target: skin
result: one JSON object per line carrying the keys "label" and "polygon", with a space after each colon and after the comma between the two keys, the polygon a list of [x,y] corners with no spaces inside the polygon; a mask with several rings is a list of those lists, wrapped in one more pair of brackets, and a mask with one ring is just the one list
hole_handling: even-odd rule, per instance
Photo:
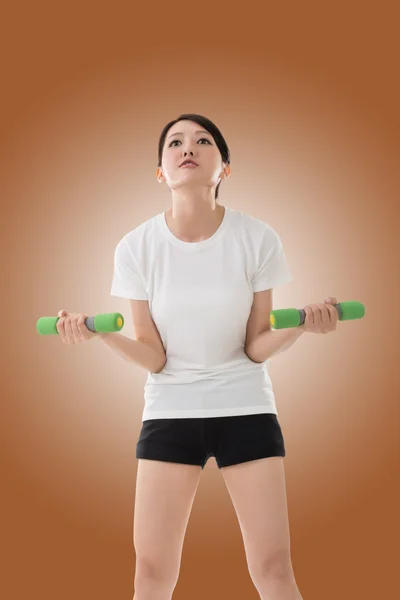
{"label": "skin", "polygon": [[[230,166],[224,163],[214,138],[201,126],[194,122],[183,120],[174,124],[168,131],[164,146],[162,158],[162,167],[155,170],[159,183],[166,183],[172,194],[172,207],[165,214],[166,222],[172,233],[184,241],[192,242],[201,241],[210,237],[218,228],[223,219],[225,208],[215,202],[215,189],[219,182],[228,178],[230,174]],[[58,314],[59,318],[56,327],[64,344],[75,344],[90,340],[102,334],[91,332],[83,323],[87,315],[83,313],[69,313],[61,309]],[[199,166],[195,168],[180,168],[179,165],[187,158],[193,159]],[[202,129],[206,133],[195,133]],[[172,135],[178,132],[183,132],[178,135]]]}
{"label": "skin", "polygon": [[[283,457],[270,457],[220,469],[239,519],[250,575],[262,599],[275,598],[302,600],[294,576],[290,555],[290,540]],[[138,552],[135,580],[135,595],[141,590],[154,596],[155,590],[170,598],[179,574],[181,552],[188,519],[202,469],[198,466],[139,460],[135,510],[135,544],[143,553]],[[218,229],[225,209],[216,203],[214,196],[219,180],[229,177],[230,167],[222,162],[220,153],[211,136],[194,132],[202,127],[188,121],[182,121],[174,125],[168,132],[161,166],[156,173],[159,183],[166,183],[172,194],[172,207],[165,215],[167,225],[176,236],[184,241],[200,241],[209,237]],[[322,303],[305,306],[306,319],[300,329],[312,333],[326,333],[336,330],[338,314],[333,305],[338,302],[333,296]],[[84,326],[85,313],[71,313],[61,310],[58,314],[57,330],[63,343],[74,344],[89,340],[100,334],[91,332]],[[179,164],[187,157],[193,158],[200,166],[193,169],[180,169]],[[178,131],[184,132],[170,140],[169,135]],[[167,145],[173,140],[179,141],[171,146]],[[202,138],[210,139],[211,146],[206,142]]]}
{"label": "skin", "polygon": [[[230,166],[222,161],[222,157],[213,137],[201,126],[195,122],[183,120],[174,124],[168,131],[163,150],[161,167],[157,167],[156,176],[158,181],[167,185],[172,195],[172,206],[165,214],[166,223],[174,235],[183,241],[198,242],[210,238],[219,227],[226,209],[215,201],[215,189],[219,182],[228,178],[231,172]],[[331,298],[323,304],[312,304],[305,307],[306,318],[304,324],[300,327],[303,331],[313,333],[327,333],[335,330],[338,317],[337,311],[332,305],[337,302],[336,298]],[[83,322],[87,316],[85,313],[69,313],[61,309],[58,314],[57,330],[64,344],[74,344],[90,340],[99,335],[87,329]],[[192,168],[182,168],[178,166],[187,158],[193,159],[199,166]]]}
{"label": "skin", "polygon": [[[203,127],[192,121],[183,120],[174,124],[168,131],[163,150],[161,167],[157,167],[156,174],[159,183],[165,183],[171,191],[172,197],[172,207],[164,214],[168,226],[174,235],[184,241],[197,242],[209,238],[218,229],[226,209],[215,201],[215,190],[220,181],[227,179],[230,175],[231,170],[229,165],[223,162],[220,152],[212,136]],[[193,159],[199,166],[194,168],[182,168],[178,166],[187,158]],[[205,133],[195,133],[201,129]]]}
{"label": "skin", "polygon": [[100,333],[92,332],[83,324],[88,315],[81,313],[68,313],[63,309],[58,312],[59,318],[56,325],[56,328],[64,344],[75,344],[90,340],[100,335]]}
{"label": "skin", "polygon": [[312,304],[305,307],[304,308],[306,315],[305,322],[299,328],[306,332],[315,333],[321,333],[325,334],[336,330],[338,315],[337,309],[333,305],[337,304],[337,298],[331,297],[324,300],[324,304]]}
{"label": "skin", "polygon": [[[325,300],[323,304],[312,304],[305,307],[306,318],[304,324],[298,327],[305,332],[325,334],[336,330],[338,318],[338,312],[334,306],[337,302],[336,298],[332,297]],[[63,309],[58,312],[59,319],[56,326],[57,330],[61,337],[63,343],[70,344],[75,344],[92,339],[100,334],[89,331],[83,323],[88,315],[81,313],[68,313]]]}

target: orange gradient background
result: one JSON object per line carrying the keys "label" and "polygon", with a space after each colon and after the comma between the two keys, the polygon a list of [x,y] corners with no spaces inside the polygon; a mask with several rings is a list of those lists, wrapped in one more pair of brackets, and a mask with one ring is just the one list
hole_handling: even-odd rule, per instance
{"label": "orange gradient background", "polygon": [[[157,142],[164,124],[186,111],[208,116],[221,130],[231,151],[231,177],[220,185],[219,202],[265,221],[280,234],[294,280],[274,291],[274,308],[301,307],[334,295],[338,301],[357,300],[366,304],[365,318],[338,324],[337,331],[329,335],[304,334],[289,350],[271,359],[269,367],[286,448],[285,464],[293,568],[303,600],[371,600],[396,597],[399,592],[398,572],[399,495],[399,216],[398,55],[394,11],[385,3],[371,11],[362,3],[302,4],[289,9],[250,1],[243,12],[202,3],[200,8],[151,4],[147,9],[70,3],[63,9],[42,3],[25,6],[21,13],[5,17],[1,145],[3,305],[1,456],[2,560],[0,595],[8,600],[132,599],[135,562],[132,534],[137,464],[135,449],[140,430],[146,371],[118,357],[98,339],[72,346],[36,333],[37,318],[55,315],[61,309],[89,314],[119,311],[125,316],[124,334],[133,337],[128,301],[110,296],[115,246],[124,234],[171,205],[171,191],[156,181]],[[180,575],[173,600],[259,599],[249,575],[238,520],[214,458],[204,469],[186,533]]]}

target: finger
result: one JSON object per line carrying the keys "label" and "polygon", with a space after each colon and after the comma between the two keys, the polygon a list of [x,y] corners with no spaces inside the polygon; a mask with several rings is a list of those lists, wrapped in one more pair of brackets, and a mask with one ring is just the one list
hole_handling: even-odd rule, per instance
{"label": "finger", "polygon": [[328,306],[325,304],[317,304],[317,308],[318,307],[320,311],[321,321],[321,332],[326,333],[331,329],[331,325],[330,314],[328,310]]}
{"label": "finger", "polygon": [[87,315],[81,312],[77,321],[77,328],[81,337],[81,339],[86,339],[88,338],[87,334],[89,333],[85,324],[85,320],[87,317]]}
{"label": "finger", "polygon": [[328,304],[326,306],[329,312],[331,324],[331,326],[334,330],[335,329],[337,324],[338,318],[338,313],[337,309],[333,306]]}
{"label": "finger", "polygon": [[62,341],[65,341],[65,317],[61,317],[57,320],[56,324],[56,328],[62,339]]}
{"label": "finger", "polygon": [[65,309],[61,309],[58,313],[59,318],[56,324],[57,331],[58,331],[61,336],[63,344],[64,343],[68,343],[68,340],[66,336],[65,329],[65,319],[68,315],[67,311]]}
{"label": "finger", "polygon": [[337,299],[334,297],[327,297],[325,300],[325,302],[329,303],[333,305],[337,304]]}
{"label": "finger", "polygon": [[71,326],[73,334],[73,337],[74,343],[78,343],[82,341],[82,337],[77,325],[77,322],[79,318],[81,313],[73,313],[71,320]]}
{"label": "finger", "polygon": [[67,339],[67,343],[74,343],[74,336],[72,326],[71,319],[74,313],[69,313],[69,314],[65,319],[65,334]]}
{"label": "finger", "polygon": [[313,328],[314,320],[313,312],[310,307],[311,306],[306,306],[304,307],[305,315],[305,321],[303,325],[305,329]]}
{"label": "finger", "polygon": [[322,321],[320,309],[317,304],[312,304],[310,306],[313,312],[314,324],[314,328],[316,331],[321,329]]}

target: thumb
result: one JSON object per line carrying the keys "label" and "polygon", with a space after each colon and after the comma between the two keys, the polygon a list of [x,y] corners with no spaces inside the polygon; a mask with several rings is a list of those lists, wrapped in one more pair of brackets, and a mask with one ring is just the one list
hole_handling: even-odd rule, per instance
{"label": "thumb", "polygon": [[66,312],[63,308],[62,310],[59,311],[58,314],[59,317],[65,316]]}

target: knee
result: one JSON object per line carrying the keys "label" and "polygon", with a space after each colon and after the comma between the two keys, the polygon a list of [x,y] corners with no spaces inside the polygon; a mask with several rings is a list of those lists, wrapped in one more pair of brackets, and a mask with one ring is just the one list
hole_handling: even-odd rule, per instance
{"label": "knee", "polygon": [[153,560],[140,558],[136,561],[135,576],[135,586],[148,587],[150,586],[175,589],[176,584],[179,576],[179,572],[171,566],[161,561],[155,561]]}
{"label": "knee", "polygon": [[287,579],[293,577],[293,569],[290,554],[286,548],[282,550],[278,550],[256,561],[256,563],[249,566],[249,572],[254,582],[262,581],[268,578],[272,578]]}

